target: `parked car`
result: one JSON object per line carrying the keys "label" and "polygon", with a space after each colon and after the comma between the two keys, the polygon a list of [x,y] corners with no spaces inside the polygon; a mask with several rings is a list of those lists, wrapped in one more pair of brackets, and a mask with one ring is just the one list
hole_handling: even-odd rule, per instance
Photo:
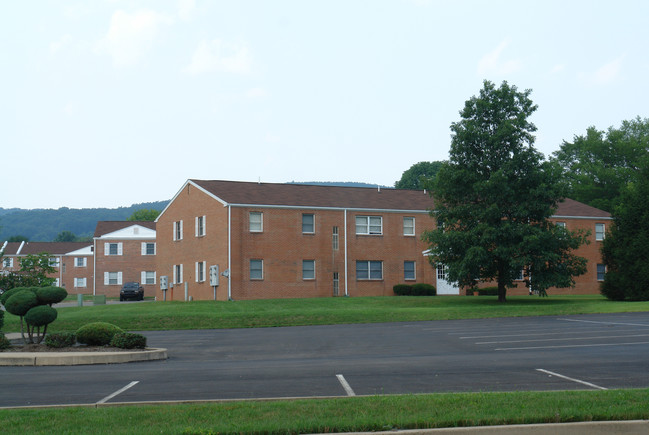
{"label": "parked car", "polygon": [[128,282],[124,283],[120,291],[120,301],[129,300],[127,299],[143,300],[144,296],[144,290],[142,286],[137,282]]}

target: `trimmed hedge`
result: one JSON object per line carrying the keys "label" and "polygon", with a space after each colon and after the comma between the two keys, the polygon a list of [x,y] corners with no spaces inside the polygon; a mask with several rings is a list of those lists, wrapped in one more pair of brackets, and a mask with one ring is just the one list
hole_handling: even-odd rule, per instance
{"label": "trimmed hedge", "polygon": [[497,285],[492,287],[488,287],[482,288],[477,290],[479,296],[498,296],[498,289]]}
{"label": "trimmed hedge", "polygon": [[140,334],[125,332],[121,332],[114,335],[110,343],[111,346],[126,349],[144,349],[146,346],[146,337]]}
{"label": "trimmed hedge", "polygon": [[412,285],[402,284],[398,284],[393,287],[393,291],[395,295],[404,296],[436,296],[436,288],[432,285],[424,283],[418,283]]}
{"label": "trimmed hedge", "polygon": [[114,335],[118,333],[124,332],[122,329],[115,325],[105,322],[92,322],[81,327],[76,331],[77,341],[82,344],[90,345],[103,346],[109,345]]}
{"label": "trimmed hedge", "polygon": [[4,311],[2,310],[0,310],[0,330],[1,330],[4,324]]}
{"label": "trimmed hedge", "polygon": [[72,332],[62,332],[58,333],[52,333],[47,335],[45,339],[45,345],[48,347],[57,348],[70,347],[75,345],[77,340],[76,335]]}
{"label": "trimmed hedge", "polygon": [[37,288],[36,293],[39,303],[45,305],[51,305],[62,301],[66,298],[68,294],[66,290],[59,287],[50,286],[46,287]]}
{"label": "trimmed hedge", "polygon": [[4,304],[7,312],[22,317],[32,308],[38,305],[38,302],[36,294],[28,288],[21,288],[20,290],[12,294],[6,300]]}
{"label": "trimmed hedge", "polygon": [[0,350],[9,348],[10,346],[11,348],[11,343],[9,339],[8,340],[4,334],[0,332]]}
{"label": "trimmed hedge", "polygon": [[33,326],[38,327],[44,326],[49,324],[56,320],[58,313],[55,309],[48,305],[40,305],[30,309],[24,316],[25,322],[29,325]]}

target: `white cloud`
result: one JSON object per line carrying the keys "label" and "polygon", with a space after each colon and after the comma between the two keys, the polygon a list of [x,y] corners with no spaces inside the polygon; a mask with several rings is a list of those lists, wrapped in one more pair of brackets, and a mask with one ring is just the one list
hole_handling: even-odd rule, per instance
{"label": "white cloud", "polygon": [[478,75],[482,76],[493,73],[498,74],[505,75],[513,73],[521,69],[521,62],[517,59],[512,59],[506,60],[501,58],[504,51],[509,44],[509,40],[505,39],[492,51],[483,56],[479,62],[477,71]]}
{"label": "white cloud", "polygon": [[192,19],[194,11],[196,6],[195,4],[195,0],[178,0],[178,13],[180,18],[184,21],[188,21]]}
{"label": "white cloud", "polygon": [[107,52],[112,56],[114,65],[119,68],[136,64],[146,51],[151,48],[159,32],[162,25],[170,24],[174,21],[167,16],[151,10],[140,10],[133,13],[129,13],[119,9],[113,14],[108,32],[105,37],[100,40],[95,49],[100,52]]}
{"label": "white cloud", "polygon": [[252,88],[248,90],[247,90],[245,94],[246,98],[260,98],[268,96],[268,92],[263,88]]}
{"label": "white cloud", "polygon": [[615,80],[619,77],[622,66],[622,61],[624,56],[622,56],[602,66],[597,70],[593,74],[590,80],[593,84],[600,85],[607,84]]}
{"label": "white cloud", "polygon": [[197,74],[211,72],[226,72],[242,74],[247,74],[251,72],[252,66],[252,60],[248,49],[245,44],[230,43],[220,39],[216,39],[211,41],[201,41],[193,54],[191,63],[182,70],[190,74]]}
{"label": "white cloud", "polygon": [[53,55],[57,54],[61,49],[70,43],[72,39],[71,35],[67,34],[63,36],[57,41],[51,42],[50,45],[50,54]]}

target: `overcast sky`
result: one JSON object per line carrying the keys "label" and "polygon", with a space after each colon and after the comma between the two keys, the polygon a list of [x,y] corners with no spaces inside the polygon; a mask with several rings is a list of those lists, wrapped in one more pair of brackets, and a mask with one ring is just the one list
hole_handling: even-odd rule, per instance
{"label": "overcast sky", "polygon": [[536,147],[547,156],[591,125],[602,130],[638,116],[649,117],[649,3],[645,1],[440,1],[426,0],[218,1],[180,0],[4,1],[0,5],[0,208],[116,207],[171,198],[188,178],[273,182],[306,181],[357,181],[392,186],[413,163],[448,159],[451,126],[467,99],[479,93],[484,79],[516,85],[520,90],[532,89],[531,99],[540,107],[531,120],[538,126]]}

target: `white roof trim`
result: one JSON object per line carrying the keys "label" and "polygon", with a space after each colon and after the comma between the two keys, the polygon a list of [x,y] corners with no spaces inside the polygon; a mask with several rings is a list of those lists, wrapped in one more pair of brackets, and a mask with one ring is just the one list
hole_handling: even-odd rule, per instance
{"label": "white roof trim", "polygon": [[150,240],[156,238],[156,230],[151,229],[137,224],[131,225],[112,232],[104,234],[99,237],[94,238],[96,239],[137,239]]}
{"label": "white roof trim", "polygon": [[156,223],[176,199],[185,189],[189,185],[193,186],[209,196],[210,197],[220,202],[223,206],[227,206],[228,204],[227,202],[216,196],[192,181],[188,179],[179,190],[173,197],[166,206],[161,212],[155,220]]}
{"label": "white roof trim", "polygon": [[89,245],[80,249],[64,254],[63,255],[73,256],[71,255],[93,255],[92,246],[93,245]]}

